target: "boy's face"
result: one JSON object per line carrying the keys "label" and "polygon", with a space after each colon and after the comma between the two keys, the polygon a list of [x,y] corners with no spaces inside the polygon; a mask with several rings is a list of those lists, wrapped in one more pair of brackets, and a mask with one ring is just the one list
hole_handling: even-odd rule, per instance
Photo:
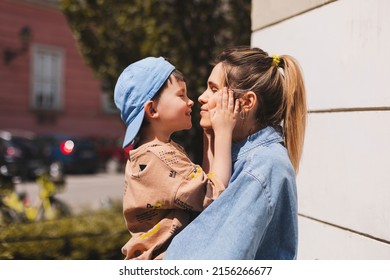
{"label": "boy's face", "polygon": [[176,78],[171,75],[167,82],[167,86],[163,90],[157,102],[157,107],[156,107],[162,127],[162,128],[168,132],[173,133],[173,132],[192,128],[191,116],[192,108],[194,104],[192,100],[188,98],[187,94],[186,83],[183,81],[177,81]]}

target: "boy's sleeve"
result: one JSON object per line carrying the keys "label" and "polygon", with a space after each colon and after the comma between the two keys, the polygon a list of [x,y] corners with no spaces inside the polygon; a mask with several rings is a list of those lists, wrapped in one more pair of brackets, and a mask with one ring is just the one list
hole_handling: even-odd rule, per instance
{"label": "boy's sleeve", "polygon": [[225,188],[224,184],[220,181],[216,175],[210,174],[206,174],[200,166],[193,163],[180,146],[176,145],[177,146],[171,146],[171,149],[161,146],[152,147],[150,150],[159,160],[162,163],[161,168],[165,170],[164,172],[158,172],[162,175],[158,179],[160,182],[166,180],[167,175],[171,183],[167,187],[174,191],[171,202],[173,207],[198,212],[202,211],[205,208],[221,194]]}
{"label": "boy's sleeve", "polygon": [[182,208],[194,211],[202,211],[208,206],[225,190],[225,186],[219,179],[216,175],[212,174],[206,174],[199,165],[193,165],[193,169],[190,173],[185,175],[175,197],[175,204]]}

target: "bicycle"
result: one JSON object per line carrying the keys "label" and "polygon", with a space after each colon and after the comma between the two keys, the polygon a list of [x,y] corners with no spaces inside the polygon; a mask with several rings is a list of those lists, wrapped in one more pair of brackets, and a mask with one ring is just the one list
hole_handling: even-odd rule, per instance
{"label": "bicycle", "polygon": [[71,209],[63,202],[54,196],[55,194],[63,190],[65,186],[65,181],[62,175],[60,179],[51,177],[49,172],[44,172],[37,178],[36,182],[40,188],[38,197],[36,203],[33,205],[30,204],[30,199],[26,193],[17,193],[15,190],[15,184],[11,181],[7,181],[7,184],[2,184],[2,189],[0,193],[0,224],[6,224],[24,222],[29,222],[45,220],[50,220],[71,215]]}
{"label": "bicycle", "polygon": [[[6,167],[1,165],[0,170],[0,225],[7,224],[14,222],[20,222],[20,217],[17,211],[22,211],[23,205],[20,201],[19,195],[13,191],[14,189],[14,180],[13,176],[10,176]],[[8,207],[8,202],[13,204],[12,208]]]}

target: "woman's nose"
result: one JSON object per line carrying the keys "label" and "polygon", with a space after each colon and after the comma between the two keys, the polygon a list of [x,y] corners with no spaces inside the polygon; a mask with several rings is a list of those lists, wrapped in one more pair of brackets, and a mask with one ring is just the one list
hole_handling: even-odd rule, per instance
{"label": "woman's nose", "polygon": [[198,98],[198,102],[202,104],[206,104],[208,99],[207,98],[206,94],[207,90],[203,92]]}

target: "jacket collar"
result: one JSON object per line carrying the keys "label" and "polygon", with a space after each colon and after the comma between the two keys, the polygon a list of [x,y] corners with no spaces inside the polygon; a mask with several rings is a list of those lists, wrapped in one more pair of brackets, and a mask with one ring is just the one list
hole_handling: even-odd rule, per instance
{"label": "jacket collar", "polygon": [[268,126],[255,133],[250,135],[245,139],[239,142],[233,142],[232,149],[232,160],[235,161],[242,156],[247,152],[254,148],[258,146],[267,146],[273,143],[279,143],[283,142],[282,129],[281,127],[274,127]]}

